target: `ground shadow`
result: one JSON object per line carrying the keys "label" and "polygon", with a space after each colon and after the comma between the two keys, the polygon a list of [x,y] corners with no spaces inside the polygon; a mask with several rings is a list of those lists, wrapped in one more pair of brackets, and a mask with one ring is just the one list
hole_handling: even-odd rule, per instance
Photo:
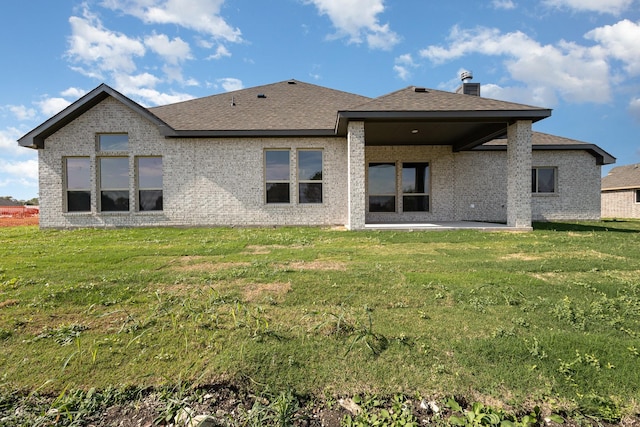
{"label": "ground shadow", "polygon": [[640,221],[610,220],[603,220],[601,221],[573,223],[563,222],[535,222],[533,225],[534,230],[563,231],[582,232],[608,232],[631,233],[640,233]]}

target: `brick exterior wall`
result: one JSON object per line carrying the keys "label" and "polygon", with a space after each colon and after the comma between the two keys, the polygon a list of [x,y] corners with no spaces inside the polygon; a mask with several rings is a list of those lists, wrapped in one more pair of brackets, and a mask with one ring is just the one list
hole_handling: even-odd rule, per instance
{"label": "brick exterior wall", "polygon": [[640,218],[640,203],[636,203],[636,189],[632,189],[628,190],[608,191],[602,192],[601,197],[602,208],[601,212],[601,216],[605,218]]}
{"label": "brick exterior wall", "polygon": [[[155,125],[112,98],[108,98],[46,139],[44,149],[39,150],[40,196],[40,226],[45,228],[139,226],[197,226],[346,225],[358,230],[365,222],[413,222],[473,220],[503,222],[507,221],[507,153],[503,151],[453,153],[450,146],[410,146],[362,147],[359,142],[364,136],[364,127],[357,123],[349,125],[350,142],[345,138],[229,138],[167,139],[160,135]],[[600,217],[600,167],[595,164],[595,158],[584,151],[533,152],[533,166],[555,166],[558,171],[558,194],[531,197],[533,220],[574,219],[594,219]],[[401,162],[428,162],[430,166],[430,213],[369,213],[367,207],[367,163],[396,161],[397,180],[401,182]],[[101,156],[96,151],[96,133],[125,132],[129,134],[129,187],[131,211],[102,213],[98,209],[96,160]],[[163,156],[163,212],[136,212],[135,156]],[[64,157],[88,156],[91,164],[92,210],[88,213],[65,213]],[[286,205],[265,204],[264,153],[266,149],[290,149],[291,203]],[[297,204],[297,149],[321,149],[323,153],[323,204]],[[352,166],[348,164],[349,154],[354,154]],[[349,212],[349,200],[356,201]]]}

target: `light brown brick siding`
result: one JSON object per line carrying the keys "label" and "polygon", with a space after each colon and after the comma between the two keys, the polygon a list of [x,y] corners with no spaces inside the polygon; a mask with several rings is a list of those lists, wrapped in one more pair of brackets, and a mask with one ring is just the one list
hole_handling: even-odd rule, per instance
{"label": "light brown brick siding", "polygon": [[603,191],[601,195],[602,205],[601,215],[605,218],[640,218],[640,203],[636,203],[636,189],[632,189],[628,190],[608,191]]}
{"label": "light brown brick siding", "polygon": [[[155,125],[112,98],[108,98],[45,140],[45,148],[39,151],[40,193],[40,223],[43,228],[133,226],[197,226],[348,225],[349,176],[347,139],[335,137],[277,138],[225,138],[173,139],[162,137]],[[431,174],[430,212],[400,214],[365,213],[366,221],[399,222],[472,220],[506,222],[507,152],[471,152],[453,153],[450,146],[397,146],[377,147],[367,146],[364,151],[365,165],[352,173],[352,199],[366,200],[366,166],[369,162],[393,161],[398,163],[397,173],[401,174],[401,161],[429,162]],[[584,151],[533,152],[533,165],[558,167],[558,194],[550,196],[532,196],[532,219],[594,219],[600,216],[600,168],[593,157]],[[96,134],[105,132],[126,132],[129,136],[131,212],[99,213],[98,206],[96,167]],[[136,212],[135,156],[163,156],[163,212]],[[92,209],[90,213],[65,213],[64,158],[69,156],[89,156],[91,165]],[[269,205],[265,204],[264,153],[266,149],[291,149],[291,203],[286,205]],[[323,149],[323,204],[298,204],[297,199],[297,149]],[[356,211],[354,218],[358,224],[362,221]],[[352,127],[353,132],[362,131],[361,127]]]}

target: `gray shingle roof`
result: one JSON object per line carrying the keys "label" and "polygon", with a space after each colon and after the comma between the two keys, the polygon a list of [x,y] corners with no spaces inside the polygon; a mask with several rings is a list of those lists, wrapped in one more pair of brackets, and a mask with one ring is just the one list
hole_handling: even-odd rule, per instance
{"label": "gray shingle roof", "polygon": [[602,178],[602,190],[615,190],[639,188],[640,190],[640,164],[631,164],[633,165],[619,166],[614,168],[609,171],[608,175]]}
{"label": "gray shingle roof", "polygon": [[475,96],[411,86],[373,99],[359,105],[351,106],[350,110],[355,111],[514,111],[547,110],[543,108],[508,102]]}
{"label": "gray shingle roof", "polygon": [[334,130],[338,111],[370,99],[366,97],[293,80],[276,83],[244,89],[149,109],[154,114],[167,123],[175,130],[214,130],[218,131],[247,130]]}

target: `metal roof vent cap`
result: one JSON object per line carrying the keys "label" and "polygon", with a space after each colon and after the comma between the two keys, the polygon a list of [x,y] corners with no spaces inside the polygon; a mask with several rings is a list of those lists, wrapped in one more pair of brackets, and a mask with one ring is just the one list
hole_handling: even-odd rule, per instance
{"label": "metal roof vent cap", "polygon": [[461,80],[463,83],[467,83],[468,81],[473,79],[473,73],[470,71],[463,71],[460,76]]}

